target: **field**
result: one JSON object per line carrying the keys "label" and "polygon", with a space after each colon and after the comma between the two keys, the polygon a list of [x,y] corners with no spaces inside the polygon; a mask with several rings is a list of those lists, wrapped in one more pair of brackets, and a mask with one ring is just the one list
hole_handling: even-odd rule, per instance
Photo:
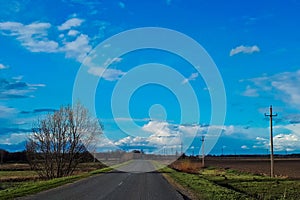
{"label": "field", "polygon": [[[0,164],[0,198],[7,193],[12,193],[12,196],[14,196],[15,192],[18,193],[19,188],[20,190],[32,187],[40,186],[37,191],[45,189],[54,187],[58,185],[62,185],[62,184],[76,180],[82,177],[90,175],[88,172],[95,173],[95,170],[104,168],[104,165],[98,162],[94,163],[82,163],[80,164],[72,177],[58,179],[56,180],[47,181],[40,179],[36,172],[31,170],[29,164]],[[29,189],[28,191],[29,193],[35,190]]]}
{"label": "field", "polygon": [[201,162],[195,160],[185,159],[175,162],[169,166],[173,169],[165,168],[161,171],[166,172],[165,176],[170,177],[183,186],[188,190],[190,190],[197,196],[192,199],[300,199],[300,184],[298,171],[300,166],[299,159],[277,159],[275,163],[276,169],[275,167],[276,178],[269,178],[269,168],[270,170],[269,160],[264,158],[231,158],[225,157],[221,158],[211,157],[206,160],[206,167],[201,169]]}
{"label": "field", "polygon": [[[213,166],[217,167],[235,169],[240,171],[254,173],[252,174],[270,175],[270,162],[269,158],[254,158],[240,157],[236,158],[222,157],[207,157],[205,164],[208,166]],[[300,167],[300,158],[275,158],[274,165],[274,172],[276,176],[281,177],[287,177],[293,179],[300,179],[300,175],[299,171]]]}

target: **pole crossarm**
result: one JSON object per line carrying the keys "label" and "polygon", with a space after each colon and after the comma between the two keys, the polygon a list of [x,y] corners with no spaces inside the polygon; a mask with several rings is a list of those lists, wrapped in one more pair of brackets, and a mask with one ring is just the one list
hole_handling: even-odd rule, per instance
{"label": "pole crossarm", "polygon": [[272,115],[268,114],[265,113],[265,116],[268,117],[275,117],[279,115],[277,113],[273,115],[272,113]]}

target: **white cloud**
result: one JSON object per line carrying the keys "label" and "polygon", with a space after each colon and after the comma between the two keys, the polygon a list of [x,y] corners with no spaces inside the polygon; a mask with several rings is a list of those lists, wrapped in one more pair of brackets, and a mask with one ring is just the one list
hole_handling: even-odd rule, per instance
{"label": "white cloud", "polygon": [[58,48],[58,43],[54,41],[44,41],[28,40],[29,41],[24,41],[23,45],[28,48],[31,52],[57,52]]}
{"label": "white cloud", "polygon": [[8,31],[8,33],[4,32],[5,33],[9,35],[11,34],[14,35],[18,35],[18,31],[19,33],[21,28],[22,29],[24,26],[23,24],[16,22],[1,22],[0,25],[0,29],[4,31]]}
{"label": "white cloud", "polygon": [[0,63],[0,70],[3,69],[7,69],[8,67]]}
{"label": "white cloud", "polygon": [[126,73],[120,70],[114,69],[108,69],[104,70],[104,68],[98,67],[92,67],[88,69],[88,73],[92,74],[92,75],[101,77],[105,79],[106,80],[110,81],[114,81],[120,79],[120,77],[124,75]]}
{"label": "white cloud", "polygon": [[89,67],[88,72],[89,73],[95,76],[98,76],[104,78],[104,79],[109,81],[113,81],[117,80],[126,73],[122,71],[117,69],[113,69],[107,68],[108,66],[112,64],[121,62],[122,58],[109,58],[100,66],[97,65],[92,62],[92,59],[88,58],[85,62],[85,64]]}
{"label": "white cloud", "polygon": [[76,30],[69,30],[68,34],[66,35],[71,36],[78,36],[76,35],[80,34],[80,32]]}
{"label": "white cloud", "polygon": [[6,135],[0,136],[0,143],[3,144],[9,145],[18,144],[25,141],[29,135],[28,133],[13,133],[8,136]]}
{"label": "white cloud", "polygon": [[119,140],[114,143],[116,145],[125,145],[132,144],[133,138],[134,137],[128,136]]}
{"label": "white cloud", "polygon": [[189,82],[190,81],[196,80],[196,79],[199,75],[199,73],[195,72],[197,73],[193,73],[187,78],[182,81],[182,84],[185,84]]}
{"label": "white cloud", "polygon": [[105,61],[104,66],[105,67],[106,67],[111,64],[116,63],[118,63],[122,61],[122,58],[116,57],[114,58],[109,58]]}
{"label": "white cloud", "polygon": [[[57,36],[57,41],[49,39],[48,35],[49,29],[53,27],[50,23],[36,22],[26,25],[16,22],[6,22],[0,23],[0,30],[2,35],[11,36],[16,38],[20,42],[23,47],[32,52],[39,52],[54,53],[61,52],[65,53],[67,58],[74,58],[78,61],[81,62],[87,54],[92,48],[90,44],[90,38],[86,35],[81,33],[77,30],[70,29],[73,27],[81,26],[81,24],[84,20],[76,18],[73,18],[68,20],[57,28],[60,30],[67,30],[69,31],[65,34],[62,33]],[[68,39],[73,39],[71,41]]]}
{"label": "white cloud", "polygon": [[89,67],[94,67],[103,68],[103,69],[108,67],[109,65],[118,63],[122,61],[122,58],[116,57],[112,58],[108,58],[104,61],[102,65],[97,64],[93,63],[93,58],[90,57],[85,60],[85,65]]}
{"label": "white cloud", "polygon": [[121,139],[115,142],[115,145],[130,146],[136,146],[145,145],[160,148],[164,147],[169,148],[174,148],[174,150],[180,151],[181,145],[182,143],[185,150],[190,144],[196,136],[198,137],[203,134],[207,134],[207,133],[210,128],[210,135],[205,136],[210,139],[208,140],[215,139],[215,135],[212,135],[217,131],[223,131],[223,135],[231,136],[235,134],[235,129],[233,125],[227,126],[203,126],[196,124],[174,124],[164,121],[150,121],[142,126],[142,131],[145,131],[147,136],[141,137],[137,137],[129,136]]}
{"label": "white cloud", "polygon": [[255,52],[259,52],[260,50],[258,46],[257,45],[251,46],[246,46],[243,45],[239,46],[233,49],[231,49],[230,54],[230,56],[232,56],[240,53],[251,54]]}
{"label": "white cloud", "polygon": [[6,117],[11,116],[17,113],[17,110],[14,108],[8,107],[1,105],[0,106],[0,118],[8,118]]}
{"label": "white cloud", "polygon": [[285,73],[279,74],[273,77],[273,81],[271,83],[272,87],[276,90],[286,95],[281,96],[283,100],[284,100],[288,103],[296,105],[299,107],[300,107],[300,93],[299,89],[300,79],[300,70],[295,73]]}
{"label": "white cloud", "polygon": [[44,87],[47,85],[43,84],[31,84],[27,83],[28,84],[26,85],[32,89],[37,89],[34,87]]}
{"label": "white cloud", "polygon": [[90,39],[87,35],[83,34],[80,34],[76,39],[70,42],[64,42],[64,46],[61,49],[61,51],[65,52],[67,58],[76,58],[79,62],[83,61],[83,60],[91,50],[92,48],[90,44],[89,43]]}
{"label": "white cloud", "polygon": [[179,146],[181,142],[181,139],[182,135],[179,130],[176,130],[175,126],[167,122],[157,121],[150,121],[148,124],[144,125],[142,129],[145,131],[150,133],[151,135],[147,138],[147,142],[152,145],[155,146]]}
{"label": "white cloud", "polygon": [[103,48],[107,48],[111,47],[111,44],[105,44],[103,47]]}
{"label": "white cloud", "polygon": [[181,143],[182,134],[181,131],[176,129],[177,125],[169,124],[168,122],[156,121],[150,121],[142,127],[142,130],[148,133],[149,133],[147,137],[143,137],[139,136],[135,137],[131,136],[128,136],[119,140],[114,143],[115,145],[128,146],[149,146],[159,148],[165,147],[170,148],[178,148],[178,151]]}
{"label": "white cloud", "polygon": [[43,22],[34,22],[29,24],[25,24],[17,22],[13,22],[9,21],[5,22],[0,22],[0,34],[12,37],[19,41],[21,45],[28,50],[32,52],[57,53],[64,53],[66,58],[74,58],[81,63],[83,60],[90,51],[92,49],[93,41],[99,40],[99,39],[104,37],[106,30],[108,25],[110,25],[108,22],[96,20],[91,23],[91,27],[97,27],[100,32],[92,37],[90,37],[79,30],[80,27],[84,21],[84,19],[77,18],[74,16],[70,19],[58,26],[54,26],[49,23]]}
{"label": "white cloud", "polygon": [[178,125],[178,130],[180,130],[180,132],[184,133],[185,136],[193,136],[196,134],[194,133],[200,132],[202,133],[206,131],[207,128],[199,126],[200,125]]}
{"label": "white cloud", "polygon": [[[274,126],[273,129],[273,141],[274,151],[290,151],[299,150],[300,148],[300,124],[289,124],[287,125]],[[270,142],[269,137],[256,137],[256,148],[270,149]],[[269,128],[265,128],[268,133],[269,133]],[[269,135],[268,134],[264,134],[267,135]]]}
{"label": "white cloud", "polygon": [[260,95],[260,94],[273,96],[279,99],[287,104],[288,106],[300,109],[300,92],[299,88],[300,82],[300,70],[299,70],[295,72],[284,72],[269,76],[265,76],[246,80],[252,84],[251,87],[247,85],[246,91],[242,94],[248,94],[248,96],[252,96],[254,97]]}
{"label": "white cloud", "polygon": [[1,23],[0,24],[0,30],[3,35],[14,36],[21,44],[23,46],[27,49],[33,52],[56,52],[58,49],[58,43],[47,38],[48,32],[47,32],[51,25],[50,23],[42,23],[36,22],[26,25],[16,22],[3,22]]}
{"label": "white cloud", "polygon": [[16,96],[24,97],[22,96],[26,97],[24,96],[29,97],[34,97],[31,95],[26,95],[31,92],[32,92],[31,90],[27,89],[21,89],[23,90],[15,89],[11,89],[6,91],[1,92],[1,95],[8,96],[14,96],[18,97]]}
{"label": "white cloud", "polygon": [[243,96],[252,97],[258,97],[259,95],[257,91],[257,89],[251,88],[252,87],[248,85],[246,89],[242,94]]}
{"label": "white cloud", "polygon": [[64,30],[68,30],[74,27],[77,27],[81,25],[84,20],[82,19],[76,18],[72,18],[68,20],[62,24],[63,25],[58,26],[58,30],[62,31]]}
{"label": "white cloud", "polygon": [[[289,124],[287,125],[279,126],[275,126],[274,128],[279,130],[283,130],[280,132],[278,131],[276,131],[280,133],[274,136],[274,148],[279,151],[286,150],[290,151],[298,149],[299,151],[300,147],[300,124]],[[287,130],[285,131],[284,130],[285,128]],[[284,133],[286,132],[290,132],[288,133]]]}
{"label": "white cloud", "polygon": [[[236,131],[236,127],[232,125],[227,125],[229,126],[221,126],[223,127],[218,126],[215,128],[221,129],[222,128],[223,129],[223,133],[226,135],[231,135]],[[212,127],[214,127],[213,125]]]}
{"label": "white cloud", "polygon": [[144,145],[149,143],[147,138],[145,137],[138,137],[140,136],[135,137],[131,136],[128,136],[119,140],[114,143],[116,145],[123,145],[127,146],[134,145],[132,146]]}
{"label": "white cloud", "polygon": [[117,144],[114,144],[114,142],[107,138],[103,135],[101,135],[97,138],[99,139],[96,143],[96,148],[99,148],[104,149],[102,148],[111,149],[111,150],[117,147],[115,145]]}
{"label": "white cloud", "polygon": [[[142,131],[149,133],[148,136],[139,137],[129,136],[121,139],[114,142],[114,145],[129,146],[140,146],[144,145],[159,148],[165,147],[180,151],[182,141],[184,148],[188,147],[186,142],[190,139],[201,136],[202,134],[207,134],[208,129],[215,130],[222,130],[222,135],[220,139],[221,141],[223,137],[228,138],[239,139],[241,142],[247,140],[251,145],[240,144],[240,148],[246,150],[252,148],[263,150],[264,149],[269,149],[269,127],[258,127],[244,128],[243,126],[237,125],[218,126],[214,125],[208,126],[203,126],[195,124],[193,125],[174,124],[164,121],[150,121],[142,127]],[[300,124],[288,124],[290,125],[274,126],[274,151],[292,151],[300,149]],[[207,141],[210,136],[206,135]]]}
{"label": "white cloud", "polygon": [[262,141],[263,142],[268,140],[268,139],[261,137],[256,137],[257,142],[258,141]]}
{"label": "white cloud", "polygon": [[169,126],[169,123],[167,122],[154,121],[150,121],[149,123],[143,126],[143,130],[152,133],[156,135],[154,136],[161,137],[170,137],[172,135],[171,130]]}

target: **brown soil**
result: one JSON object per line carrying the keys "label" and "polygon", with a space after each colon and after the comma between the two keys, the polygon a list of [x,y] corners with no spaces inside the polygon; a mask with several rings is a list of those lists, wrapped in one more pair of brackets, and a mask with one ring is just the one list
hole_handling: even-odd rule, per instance
{"label": "brown soil", "polygon": [[[267,158],[225,158],[227,157],[210,158],[208,157],[205,162],[206,166],[213,166],[217,167],[235,169],[240,171],[253,173],[256,174],[270,175],[270,160]],[[276,158],[274,162],[274,172],[276,176],[287,177],[295,179],[300,179],[300,158]]]}

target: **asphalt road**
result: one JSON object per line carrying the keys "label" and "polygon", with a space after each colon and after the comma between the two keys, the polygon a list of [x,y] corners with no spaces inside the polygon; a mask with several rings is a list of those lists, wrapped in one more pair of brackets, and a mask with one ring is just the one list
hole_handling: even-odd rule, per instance
{"label": "asphalt road", "polygon": [[115,171],[90,177],[86,179],[70,184],[50,190],[39,193],[35,195],[24,198],[22,199],[33,199],[62,200],[71,200],[75,199],[82,200],[89,199],[87,200],[98,199],[125,200],[139,200],[143,199],[152,200],[161,199],[166,200],[170,199],[171,200],[184,199],[182,195],[178,192],[165,180],[161,174],[155,171],[153,166],[149,161],[143,160],[136,160],[120,168],[123,172],[119,171]]}

